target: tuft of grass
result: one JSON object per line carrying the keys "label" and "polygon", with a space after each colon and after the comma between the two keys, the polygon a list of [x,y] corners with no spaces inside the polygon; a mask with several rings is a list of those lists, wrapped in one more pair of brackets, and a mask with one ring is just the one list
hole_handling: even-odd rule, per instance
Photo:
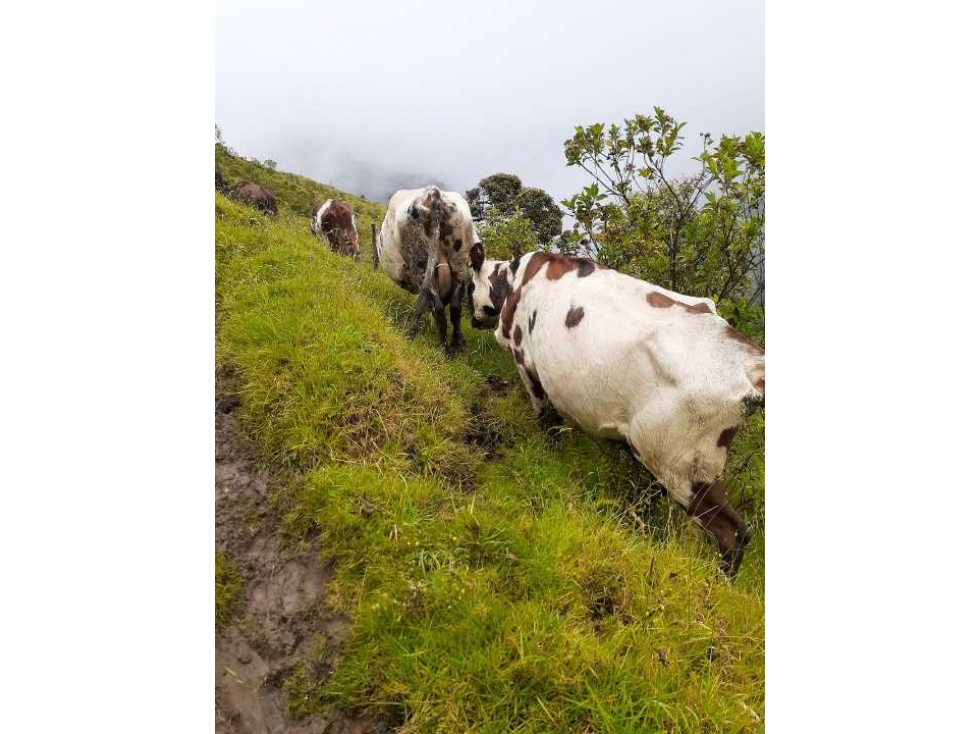
{"label": "tuft of grass", "polygon": [[215,551],[215,623],[217,630],[223,628],[233,617],[242,587],[242,581],[234,565],[223,552]]}
{"label": "tuft of grass", "polygon": [[[314,531],[335,569],[328,600],[351,616],[353,627],[331,675],[315,649],[286,683],[290,712],[326,714],[330,707],[382,715],[408,731],[651,731],[696,732],[761,731],[764,717],[763,417],[754,415],[732,448],[732,495],[755,528],[755,539],[735,585],[719,574],[717,555],[677,506],[659,496],[656,485],[622,446],[567,429],[545,434],[538,427],[509,356],[495,344],[491,333],[465,330],[469,345],[464,355],[448,360],[440,351],[432,328],[413,341],[402,336],[413,299],[364,262],[358,264],[330,252],[307,233],[305,219],[287,214],[274,221],[216,195],[216,279],[219,367],[233,369],[241,382],[241,417],[268,465],[290,474],[292,490],[283,498],[286,532],[299,539]],[[486,384],[490,374],[511,384],[501,395]]]}

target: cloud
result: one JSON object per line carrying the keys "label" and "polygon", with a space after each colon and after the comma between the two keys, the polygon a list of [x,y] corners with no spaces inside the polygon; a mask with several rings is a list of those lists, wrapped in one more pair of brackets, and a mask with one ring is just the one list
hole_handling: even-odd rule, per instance
{"label": "cloud", "polygon": [[487,175],[502,171],[518,174],[526,185],[542,187],[558,200],[568,197],[588,181],[584,173],[564,165],[563,144],[578,123],[615,122],[658,105],[687,123],[689,155],[696,153],[697,132],[738,133],[764,129],[764,64],[763,3],[755,0],[660,2],[633,0],[617,3],[537,2],[392,4],[367,0],[339,5],[314,2],[265,4],[218,0],[216,28],[216,119],[230,145],[244,155],[277,160],[281,169],[297,172],[382,201],[398,188],[412,188],[434,182],[462,192]]}

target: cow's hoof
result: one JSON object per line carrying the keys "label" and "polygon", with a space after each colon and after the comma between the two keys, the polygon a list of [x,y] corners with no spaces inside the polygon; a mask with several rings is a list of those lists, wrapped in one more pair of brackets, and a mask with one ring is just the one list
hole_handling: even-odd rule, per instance
{"label": "cow's hoof", "polygon": [[468,345],[465,339],[459,338],[461,339],[454,339],[445,346],[446,353],[450,355],[459,353]]}

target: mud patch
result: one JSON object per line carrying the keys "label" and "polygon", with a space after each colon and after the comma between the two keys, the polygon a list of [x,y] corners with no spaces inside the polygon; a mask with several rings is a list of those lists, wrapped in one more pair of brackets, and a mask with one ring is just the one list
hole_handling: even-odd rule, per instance
{"label": "mud patch", "polygon": [[350,718],[337,711],[328,719],[312,717],[297,722],[286,719],[283,681],[318,642],[325,642],[328,672],[349,629],[349,620],[327,608],[323,594],[332,574],[309,541],[297,550],[285,545],[280,535],[281,518],[268,501],[269,478],[255,466],[253,449],[241,435],[231,412],[238,404],[237,396],[220,379],[215,401],[215,546],[232,561],[242,580],[241,600],[232,623],[215,634],[215,730],[220,734],[374,734],[387,730],[383,723],[364,718]]}
{"label": "mud patch", "polygon": [[508,381],[500,377],[491,374],[486,377],[486,383],[492,393],[497,396],[505,395],[510,389],[511,385]]}

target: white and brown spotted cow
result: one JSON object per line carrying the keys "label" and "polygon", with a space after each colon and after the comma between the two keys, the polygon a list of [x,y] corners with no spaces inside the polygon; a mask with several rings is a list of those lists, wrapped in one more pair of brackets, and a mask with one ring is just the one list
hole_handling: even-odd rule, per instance
{"label": "white and brown spotted cow", "polygon": [[[377,244],[379,263],[391,279],[410,292],[419,295],[409,329],[410,336],[419,332],[425,312],[432,310],[442,345],[449,351],[460,348],[464,343],[460,326],[462,304],[469,281],[469,252],[479,240],[467,201],[458,192],[440,191],[435,185],[423,188],[398,191],[392,196],[379,233]],[[451,344],[446,345],[447,327],[444,309],[448,304],[453,331]]]}
{"label": "white and brown spotted cow", "polygon": [[718,316],[712,301],[678,294],[587,261],[546,253],[528,254],[511,262],[484,261],[481,245],[471,252],[473,325],[484,329],[496,324],[496,341],[511,352],[538,416],[546,404],[590,434],[627,442],[636,457],[715,540],[723,556],[723,569],[733,577],[739,567],[750,535],[744,521],[729,504],[718,478],[746,410],[764,401],[764,351]]}
{"label": "white and brown spotted cow", "polygon": [[359,246],[355,215],[347,201],[328,199],[314,207],[310,222],[310,230],[315,235],[324,237],[334,252],[351,256],[354,260],[359,260]]}

